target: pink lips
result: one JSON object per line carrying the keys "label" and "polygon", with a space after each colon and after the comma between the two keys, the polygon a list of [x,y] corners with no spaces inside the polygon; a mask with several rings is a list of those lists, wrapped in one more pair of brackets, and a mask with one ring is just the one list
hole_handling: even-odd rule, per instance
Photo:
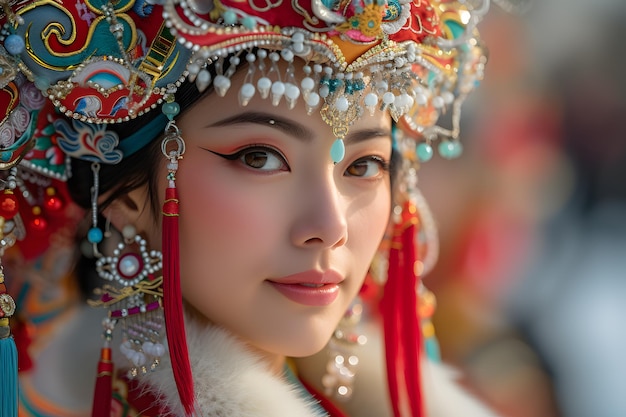
{"label": "pink lips", "polygon": [[303,305],[312,306],[325,306],[331,304],[337,297],[339,293],[339,283],[343,282],[343,277],[337,272],[333,270],[319,271],[315,270],[311,270],[300,273],[274,279],[268,281],[272,286],[290,300]]}

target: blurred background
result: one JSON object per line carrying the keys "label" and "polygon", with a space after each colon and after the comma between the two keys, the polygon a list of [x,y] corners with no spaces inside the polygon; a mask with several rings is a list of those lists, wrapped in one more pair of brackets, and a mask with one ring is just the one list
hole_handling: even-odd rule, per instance
{"label": "blurred background", "polygon": [[449,162],[440,158],[424,164],[420,171],[420,187],[437,220],[441,247],[438,265],[423,281],[438,297],[438,309],[434,319],[444,359],[466,372],[466,385],[504,417],[626,417],[626,256],[626,23],[626,0],[534,0],[524,13],[506,13],[496,4],[479,30],[490,52],[485,81],[463,109],[462,139],[465,150],[463,157]]}

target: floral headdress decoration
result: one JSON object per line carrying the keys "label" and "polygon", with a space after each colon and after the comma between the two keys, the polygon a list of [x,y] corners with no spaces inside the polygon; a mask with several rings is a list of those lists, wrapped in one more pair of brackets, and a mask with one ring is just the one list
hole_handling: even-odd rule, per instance
{"label": "floral headdress decoration", "polygon": [[[419,392],[417,356],[420,352],[417,317],[398,328],[399,318],[416,313],[415,290],[408,302],[393,276],[402,276],[402,288],[416,288],[415,207],[411,200],[415,164],[430,160],[436,147],[443,158],[454,158],[460,154],[459,127],[460,105],[482,78],[486,58],[475,28],[489,7],[489,0],[179,0],[81,0],[69,2],[0,0],[3,11],[0,46],[0,168],[6,172],[0,197],[0,254],[16,241],[55,231],[51,213],[60,206],[64,181],[70,176],[69,157],[93,162],[94,225],[87,239],[97,247],[103,237],[96,223],[99,164],[116,164],[166,131],[162,149],[169,160],[169,184],[164,211],[163,263],[153,254],[137,261],[137,270],[127,277],[122,269],[105,270],[109,264],[121,261],[122,255],[100,262],[102,275],[135,293],[154,296],[155,302],[136,301],[112,311],[111,321],[164,305],[168,344],[182,406],[188,415],[194,414],[194,394],[182,321],[178,265],[176,171],[184,146],[174,120],[180,109],[174,98],[177,88],[187,79],[202,91],[211,86],[217,95],[236,94],[242,107],[257,95],[275,106],[284,101],[292,108],[301,100],[309,113],[319,112],[336,137],[330,156],[336,163],[344,157],[343,140],[353,122],[377,109],[388,111],[398,127],[395,145],[405,157],[405,202],[395,221],[400,225],[393,238],[404,251],[389,255],[390,272],[385,291],[386,305],[387,363],[391,397],[396,416],[403,392]],[[0,354],[9,358],[14,352],[7,321],[15,309],[0,276]],[[160,357],[163,345],[151,344],[125,347],[137,369],[144,369],[146,357]],[[15,378],[3,362],[1,415],[16,416],[16,394],[3,383]],[[107,126],[122,124],[152,111],[162,112],[122,139]],[[108,290],[102,292],[101,304],[119,306],[124,297],[120,291]],[[232,85],[231,78],[239,64],[248,63],[243,85]],[[413,416],[420,413],[419,395],[408,400]],[[449,128],[436,124],[444,112],[451,115]],[[111,375],[107,359],[101,363],[100,375]],[[112,328],[106,328],[105,339],[110,340]],[[154,276],[162,265],[163,277]]]}

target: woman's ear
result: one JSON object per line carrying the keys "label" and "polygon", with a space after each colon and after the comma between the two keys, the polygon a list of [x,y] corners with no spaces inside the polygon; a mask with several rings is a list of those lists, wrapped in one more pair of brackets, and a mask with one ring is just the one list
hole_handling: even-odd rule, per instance
{"label": "woman's ear", "polygon": [[[120,196],[103,210],[103,216],[108,219],[113,227],[121,232],[125,226],[132,225],[139,234],[145,237],[151,247],[157,249],[155,245],[160,245],[160,235],[155,225],[154,217],[156,213],[152,213],[148,191],[148,186],[140,187]],[[108,195],[103,195],[102,198],[106,199]]]}

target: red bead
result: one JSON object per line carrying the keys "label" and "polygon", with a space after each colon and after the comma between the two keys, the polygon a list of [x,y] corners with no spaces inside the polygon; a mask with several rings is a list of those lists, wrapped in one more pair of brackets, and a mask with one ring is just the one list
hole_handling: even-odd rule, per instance
{"label": "red bead", "polygon": [[11,190],[6,190],[0,197],[0,215],[6,220],[12,219],[18,212],[19,208],[17,199]]}
{"label": "red bead", "polygon": [[46,194],[44,198],[44,203],[46,210],[52,212],[56,212],[62,209],[64,205],[64,201],[61,197],[57,195],[57,190],[53,187],[47,187],[46,190]]}
{"label": "red bead", "polygon": [[36,217],[38,218],[34,218],[31,222],[31,225],[34,230],[41,231],[45,230],[47,226],[47,221],[42,217]]}
{"label": "red bead", "polygon": [[44,203],[47,210],[52,212],[56,212],[62,209],[64,204],[63,200],[60,197],[56,196],[47,196]]}
{"label": "red bead", "polygon": [[48,224],[47,220],[43,217],[41,216],[37,216],[32,219],[30,223],[31,227],[32,230],[39,231],[43,231],[47,228]]}

